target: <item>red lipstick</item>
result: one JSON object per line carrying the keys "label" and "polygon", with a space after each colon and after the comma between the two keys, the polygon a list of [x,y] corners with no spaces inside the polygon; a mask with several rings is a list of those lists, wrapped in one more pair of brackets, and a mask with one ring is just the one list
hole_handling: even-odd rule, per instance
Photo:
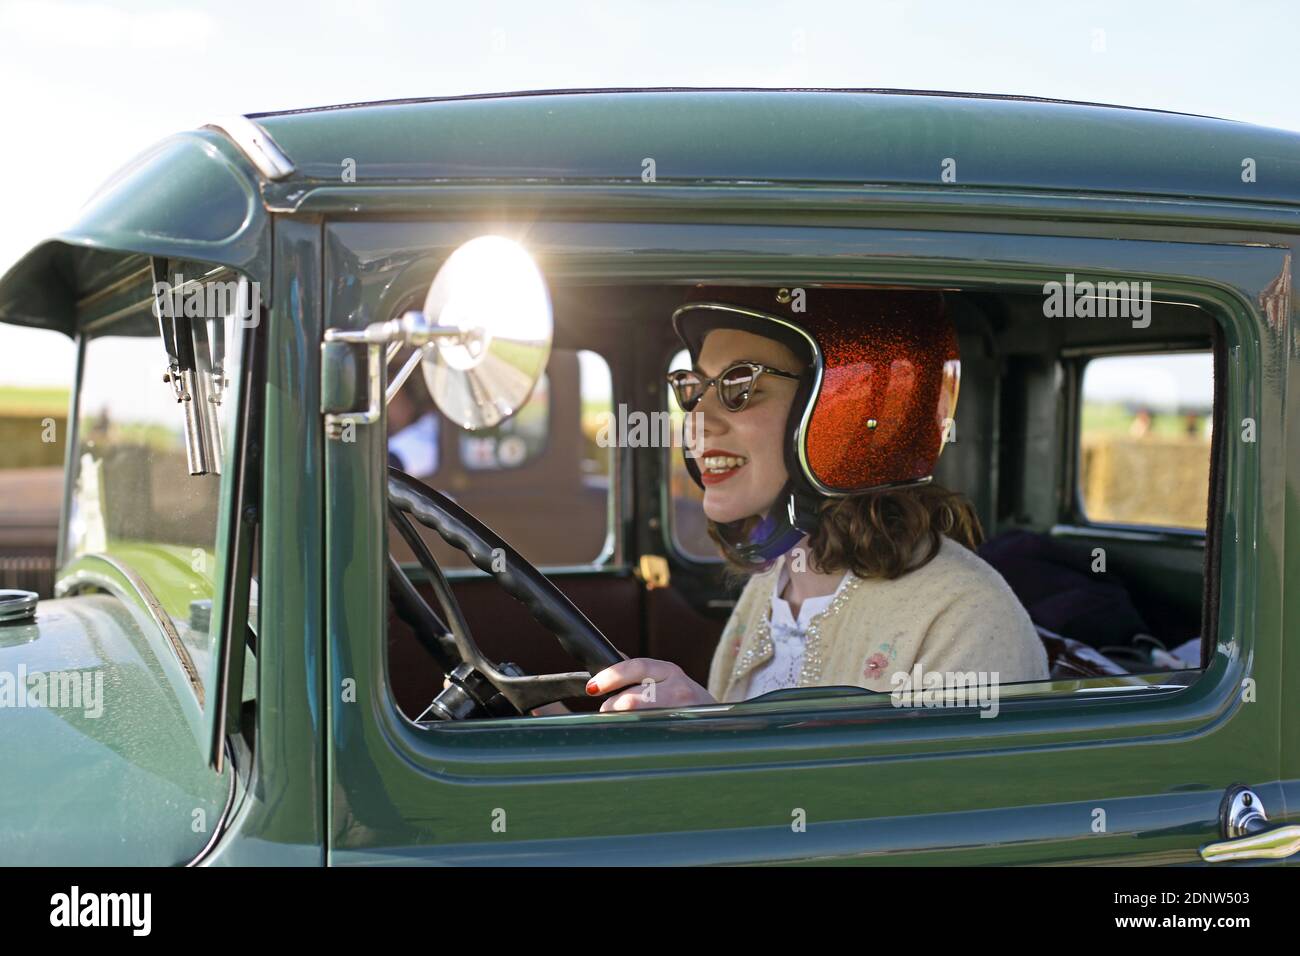
{"label": "red lipstick", "polygon": [[712,471],[706,470],[704,462],[711,458],[722,458],[745,459],[745,457],[729,451],[718,449],[708,449],[698,457],[697,462],[700,469],[702,483],[707,486],[715,485],[728,479],[736,474],[745,464],[741,464],[730,468],[725,471]]}

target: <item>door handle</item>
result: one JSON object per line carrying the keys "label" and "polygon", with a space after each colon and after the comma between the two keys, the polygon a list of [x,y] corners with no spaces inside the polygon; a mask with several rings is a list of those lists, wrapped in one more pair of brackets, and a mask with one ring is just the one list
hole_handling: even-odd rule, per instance
{"label": "door handle", "polygon": [[1252,790],[1242,785],[1235,785],[1226,792],[1220,810],[1221,831],[1226,839],[1200,847],[1201,858],[1209,863],[1254,859],[1284,859],[1300,851],[1300,825],[1270,826],[1262,802]]}
{"label": "door handle", "polygon": [[647,590],[653,590],[669,586],[670,580],[670,569],[666,558],[659,555],[647,554],[641,556],[635,573],[638,578],[643,581]]}

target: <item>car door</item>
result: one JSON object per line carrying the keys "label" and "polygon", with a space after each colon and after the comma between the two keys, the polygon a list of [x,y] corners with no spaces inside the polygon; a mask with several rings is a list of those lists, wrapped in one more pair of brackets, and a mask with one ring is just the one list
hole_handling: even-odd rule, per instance
{"label": "car door", "polygon": [[[1255,442],[1225,437],[1219,447],[1219,528],[1213,574],[1213,654],[1204,672],[1187,679],[1136,678],[1062,681],[1004,689],[996,720],[969,708],[895,707],[889,697],[793,690],[773,699],[690,709],[416,725],[395,704],[385,640],[384,434],[359,427],[354,442],[326,442],[329,861],[333,863],[744,863],[748,862],[1183,863],[1197,861],[1197,846],[1218,838],[1219,803],[1230,784],[1250,783],[1267,805],[1284,812],[1278,771],[1279,719],[1282,713],[1282,526],[1276,521],[1286,473],[1282,394],[1287,346],[1261,303],[1291,265],[1284,250],[1222,242],[1175,242],[1168,227],[1115,227],[1105,240],[1053,219],[1046,235],[951,230],[910,228],[904,219],[860,229],[834,225],[720,225],[686,214],[675,224],[532,222],[527,240],[557,287],[601,271],[608,282],[629,259],[639,262],[638,280],[682,283],[702,273],[732,275],[742,261],[745,278],[779,285],[792,274],[832,281],[928,286],[993,285],[1033,292],[1063,274],[1136,275],[1216,316],[1226,341],[1222,422],[1255,421]],[[359,224],[327,230],[335,290],[362,273],[367,248],[408,249],[435,262],[476,231],[472,223],[439,221],[368,236]],[[637,527],[636,553],[655,548],[650,519],[665,508],[654,467],[638,468],[638,508],[622,515]],[[327,324],[356,329],[371,317],[345,302],[327,303]]]}

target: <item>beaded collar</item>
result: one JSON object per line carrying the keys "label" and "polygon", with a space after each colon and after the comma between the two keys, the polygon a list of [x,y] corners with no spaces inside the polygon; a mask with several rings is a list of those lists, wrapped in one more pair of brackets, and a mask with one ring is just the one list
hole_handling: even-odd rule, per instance
{"label": "beaded collar", "polygon": [[[822,676],[823,654],[821,626],[826,619],[840,610],[860,584],[861,579],[851,573],[830,604],[811,618],[806,631],[805,649],[797,687],[818,686]],[[767,607],[756,629],[754,638],[746,649],[736,659],[730,679],[732,685],[758,665],[771,658],[774,651],[771,634],[771,593],[769,593]],[[772,589],[773,593],[781,576],[779,568],[775,574]]]}

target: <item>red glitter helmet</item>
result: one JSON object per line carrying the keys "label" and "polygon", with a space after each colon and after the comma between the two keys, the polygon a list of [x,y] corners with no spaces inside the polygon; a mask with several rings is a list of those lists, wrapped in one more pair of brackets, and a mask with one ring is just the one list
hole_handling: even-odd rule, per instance
{"label": "red glitter helmet", "polygon": [[[792,311],[799,302],[783,290],[700,286],[691,291],[686,304],[673,313],[673,326],[697,362],[706,334],[716,328],[735,328],[781,341],[806,363],[786,423],[785,461],[790,480],[768,517],[742,539],[728,537],[728,528],[717,526],[734,557],[746,564],[764,565],[817,527],[819,503],[825,499],[928,483],[950,431],[958,394],[960,363],[956,335],[939,292],[865,289],[805,288],[802,313]],[[704,487],[691,449],[686,449],[686,465],[695,482]]]}

